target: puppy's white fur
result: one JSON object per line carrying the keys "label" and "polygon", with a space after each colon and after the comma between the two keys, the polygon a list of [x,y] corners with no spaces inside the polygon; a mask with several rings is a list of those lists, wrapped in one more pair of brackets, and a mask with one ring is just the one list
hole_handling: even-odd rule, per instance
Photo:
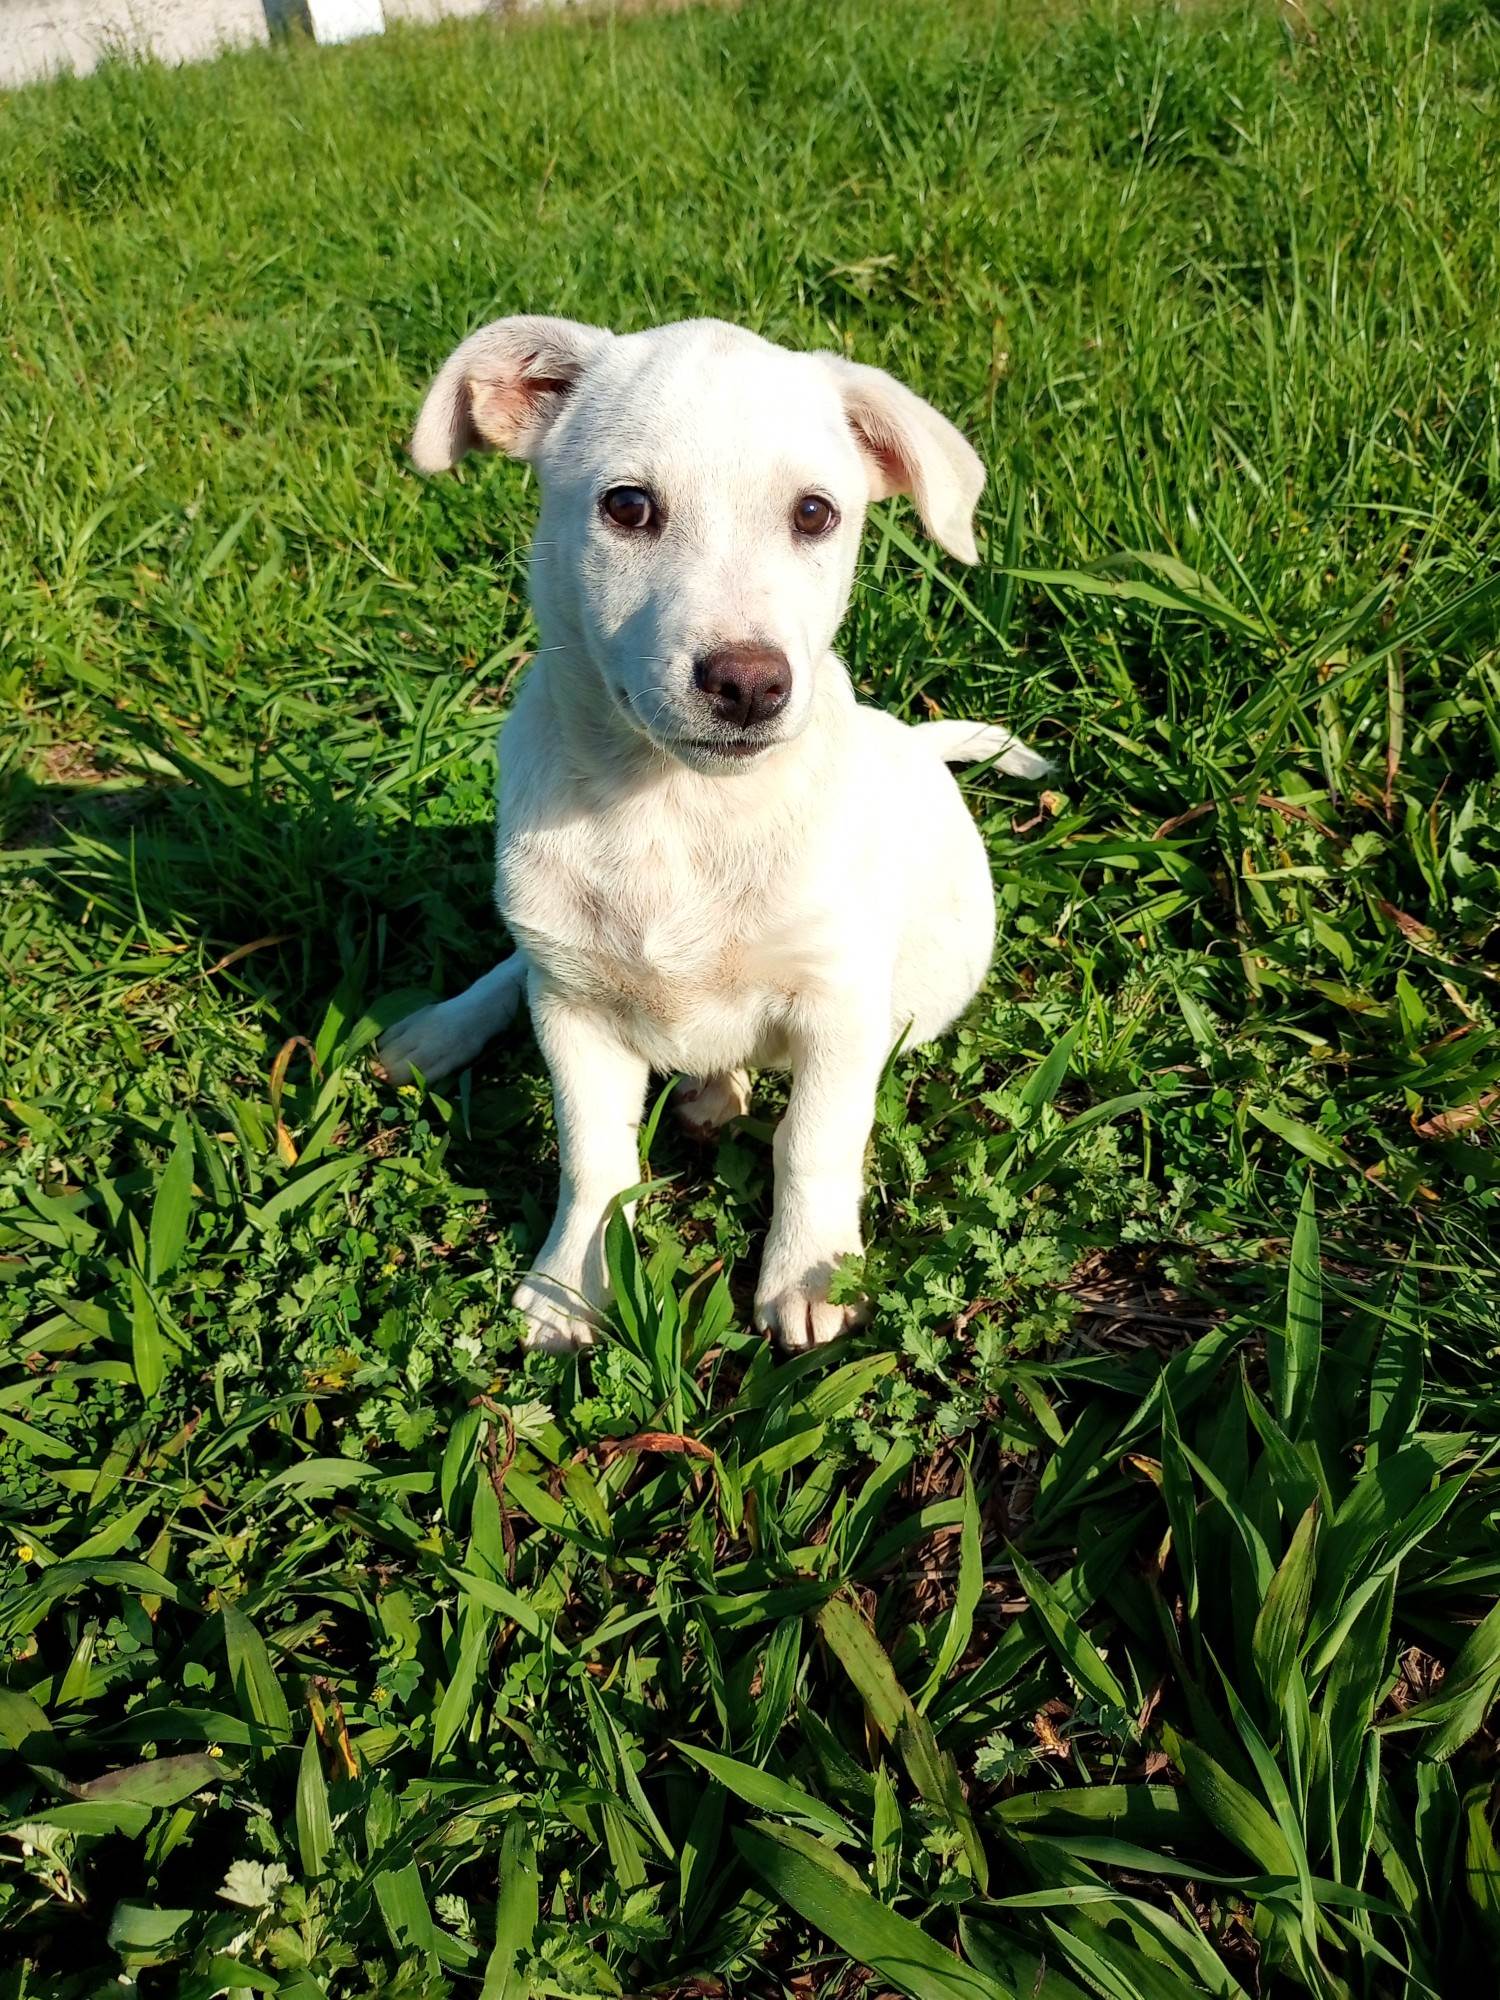
{"label": "puppy's white fur", "polygon": [[[859,1250],[864,1158],[879,1073],[896,1043],[936,1037],[965,1006],[984,976],[993,946],[993,895],[985,851],[944,760],[991,759],[1013,773],[1036,776],[1046,765],[999,726],[944,721],[910,727],[858,703],[831,644],[849,598],[866,502],[908,492],[929,531],[956,557],[974,560],[972,516],[984,474],[972,449],[942,416],[886,374],[833,356],[794,354],[717,321],[688,322],[625,336],[554,319],[516,318],[477,331],[445,363],[420,413],[411,448],[419,469],[436,473],[478,446],[505,450],[536,465],[542,496],[531,583],[542,643],[501,736],[497,900],[519,950],[459,997],[419,1012],[390,1033],[380,1053],[390,1076],[436,1078],[469,1062],[526,998],[555,1089],[562,1189],[554,1227],[515,1299],[538,1344],[587,1341],[606,1290],[601,1233],[613,1197],[638,1182],[637,1134],[650,1071],[683,1074],[683,1116],[701,1131],[746,1108],[746,1066],[791,1069],[790,1106],[774,1138],[775,1202],[757,1291],[756,1320],[793,1348],[834,1337],[853,1315],[827,1297],[838,1260]],[[769,724],[742,733],[722,721],[694,679],[694,663],[716,647],[748,643],[780,650],[789,666],[785,704]],[[621,530],[601,509],[602,495],[621,485],[649,491],[658,510],[653,532]],[[832,503],[834,524],[820,537],[797,533],[792,510],[809,493]]]}

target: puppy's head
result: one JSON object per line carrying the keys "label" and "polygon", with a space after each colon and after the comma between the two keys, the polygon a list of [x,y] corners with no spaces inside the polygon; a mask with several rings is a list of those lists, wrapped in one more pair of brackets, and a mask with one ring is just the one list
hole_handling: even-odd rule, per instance
{"label": "puppy's head", "polygon": [[827,354],[795,354],[721,322],[693,320],[623,337],[566,320],[522,316],[500,320],[471,335],[448,359],[424,402],[411,443],[414,462],[426,474],[450,468],[471,449],[499,449],[536,466],[543,500],[531,574],[537,607],[547,631],[591,663],[603,713],[691,767],[714,772],[742,767],[806,725],[817,671],[847,606],[864,512],[869,500],[908,493],[929,532],[955,557],[975,560],[971,516],[985,477],[977,456],[950,423],[886,373]]}

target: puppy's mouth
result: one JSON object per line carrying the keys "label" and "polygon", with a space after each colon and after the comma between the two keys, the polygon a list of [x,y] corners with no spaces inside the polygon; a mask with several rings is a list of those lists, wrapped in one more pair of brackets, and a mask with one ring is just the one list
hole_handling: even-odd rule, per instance
{"label": "puppy's mouth", "polygon": [[754,759],[777,745],[782,740],[779,736],[744,739],[691,738],[679,739],[679,744],[672,747],[687,749],[698,757],[736,763]]}
{"label": "puppy's mouth", "polygon": [[614,689],[618,704],[633,729],[658,749],[696,769],[728,768],[752,762],[786,740],[782,732],[738,735],[732,737],[665,735],[647,727],[629,693],[622,685]]}

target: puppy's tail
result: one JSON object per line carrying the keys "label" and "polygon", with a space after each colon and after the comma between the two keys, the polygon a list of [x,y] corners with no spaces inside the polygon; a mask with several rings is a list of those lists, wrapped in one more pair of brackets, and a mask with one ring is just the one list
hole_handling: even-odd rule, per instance
{"label": "puppy's tail", "polygon": [[925,745],[947,763],[986,762],[1010,775],[1025,778],[1040,778],[1050,770],[1050,762],[1001,725],[958,720],[939,720],[916,725],[916,733]]}

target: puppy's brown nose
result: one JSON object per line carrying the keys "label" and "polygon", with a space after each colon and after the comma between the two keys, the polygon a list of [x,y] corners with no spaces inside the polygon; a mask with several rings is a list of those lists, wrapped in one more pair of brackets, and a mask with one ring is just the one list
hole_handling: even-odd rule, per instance
{"label": "puppy's brown nose", "polygon": [[781,649],[754,643],[721,645],[698,657],[694,664],[694,682],[706,697],[716,719],[742,728],[771,721],[785,706],[791,689],[791,666]]}

